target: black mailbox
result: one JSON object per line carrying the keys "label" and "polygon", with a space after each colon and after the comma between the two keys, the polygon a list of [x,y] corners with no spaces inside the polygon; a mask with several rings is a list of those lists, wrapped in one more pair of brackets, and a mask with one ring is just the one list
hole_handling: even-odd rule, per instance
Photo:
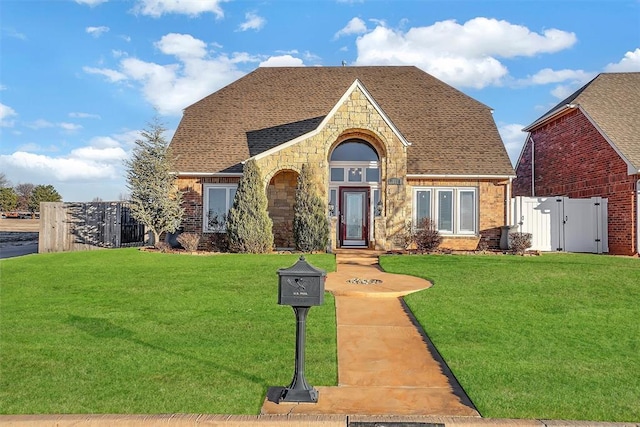
{"label": "black mailbox", "polygon": [[279,280],[279,295],[278,304],[305,307],[323,305],[326,272],[311,265],[302,256],[292,267],[278,270]]}

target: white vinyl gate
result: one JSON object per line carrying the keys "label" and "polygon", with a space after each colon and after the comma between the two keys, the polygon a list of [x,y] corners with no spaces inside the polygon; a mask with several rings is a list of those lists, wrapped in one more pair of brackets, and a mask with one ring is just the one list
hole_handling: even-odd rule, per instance
{"label": "white vinyl gate", "polygon": [[608,252],[607,211],[607,198],[594,197],[589,199],[572,199],[565,197],[523,197],[519,196],[512,199],[513,224],[519,226],[517,230],[532,234],[532,250],[549,251],[584,252],[599,253]]}

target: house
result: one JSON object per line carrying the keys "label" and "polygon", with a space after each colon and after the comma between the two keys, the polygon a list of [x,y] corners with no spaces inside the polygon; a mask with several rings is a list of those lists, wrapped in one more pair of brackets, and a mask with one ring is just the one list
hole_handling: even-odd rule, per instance
{"label": "house", "polygon": [[599,75],[523,130],[529,133],[516,167],[517,177],[513,184],[513,195],[518,196],[564,196],[572,198],[602,197],[608,199],[608,232],[609,252],[613,254],[633,255],[638,253],[640,236],[640,73],[604,73]]}
{"label": "house", "polygon": [[276,247],[293,247],[292,224],[296,182],[302,164],[307,163],[316,171],[319,192],[326,200],[331,230],[331,247],[398,248],[407,222],[418,223],[424,216],[433,219],[444,238],[443,248],[474,250],[482,237],[493,247],[499,246],[500,227],[505,225],[511,181],[515,175],[496,127],[490,108],[415,67],[302,67],[260,68],[186,108],[170,145],[180,186],[184,192],[186,216],[182,230],[210,235],[224,228],[224,218],[232,203],[245,160],[255,159],[263,176]]}

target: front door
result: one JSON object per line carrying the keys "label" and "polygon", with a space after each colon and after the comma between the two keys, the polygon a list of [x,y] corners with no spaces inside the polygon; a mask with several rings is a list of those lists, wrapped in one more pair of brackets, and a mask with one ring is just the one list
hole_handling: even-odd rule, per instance
{"label": "front door", "polygon": [[368,247],[368,224],[369,188],[340,188],[340,214],[339,218],[340,222],[340,240],[341,246],[347,246]]}

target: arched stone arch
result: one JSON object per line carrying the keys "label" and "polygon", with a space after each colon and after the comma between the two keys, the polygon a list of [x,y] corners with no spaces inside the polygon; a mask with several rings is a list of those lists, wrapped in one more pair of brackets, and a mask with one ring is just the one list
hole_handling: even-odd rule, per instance
{"label": "arched stone arch", "polygon": [[337,146],[346,141],[352,139],[359,139],[365,141],[375,149],[381,162],[387,157],[387,144],[383,137],[370,130],[357,128],[358,129],[349,129],[337,135],[327,151],[327,161],[329,161],[333,152]]}
{"label": "arched stone arch", "polygon": [[280,164],[276,167],[274,167],[264,172],[263,176],[263,180],[267,186],[273,177],[279,173],[285,171],[291,171],[297,174],[301,173],[301,165],[290,163],[286,164]]}
{"label": "arched stone arch", "polygon": [[273,224],[274,245],[278,248],[294,248],[293,231],[295,196],[298,176],[300,172],[292,168],[281,168],[270,173],[266,192],[268,201],[268,212]]}

